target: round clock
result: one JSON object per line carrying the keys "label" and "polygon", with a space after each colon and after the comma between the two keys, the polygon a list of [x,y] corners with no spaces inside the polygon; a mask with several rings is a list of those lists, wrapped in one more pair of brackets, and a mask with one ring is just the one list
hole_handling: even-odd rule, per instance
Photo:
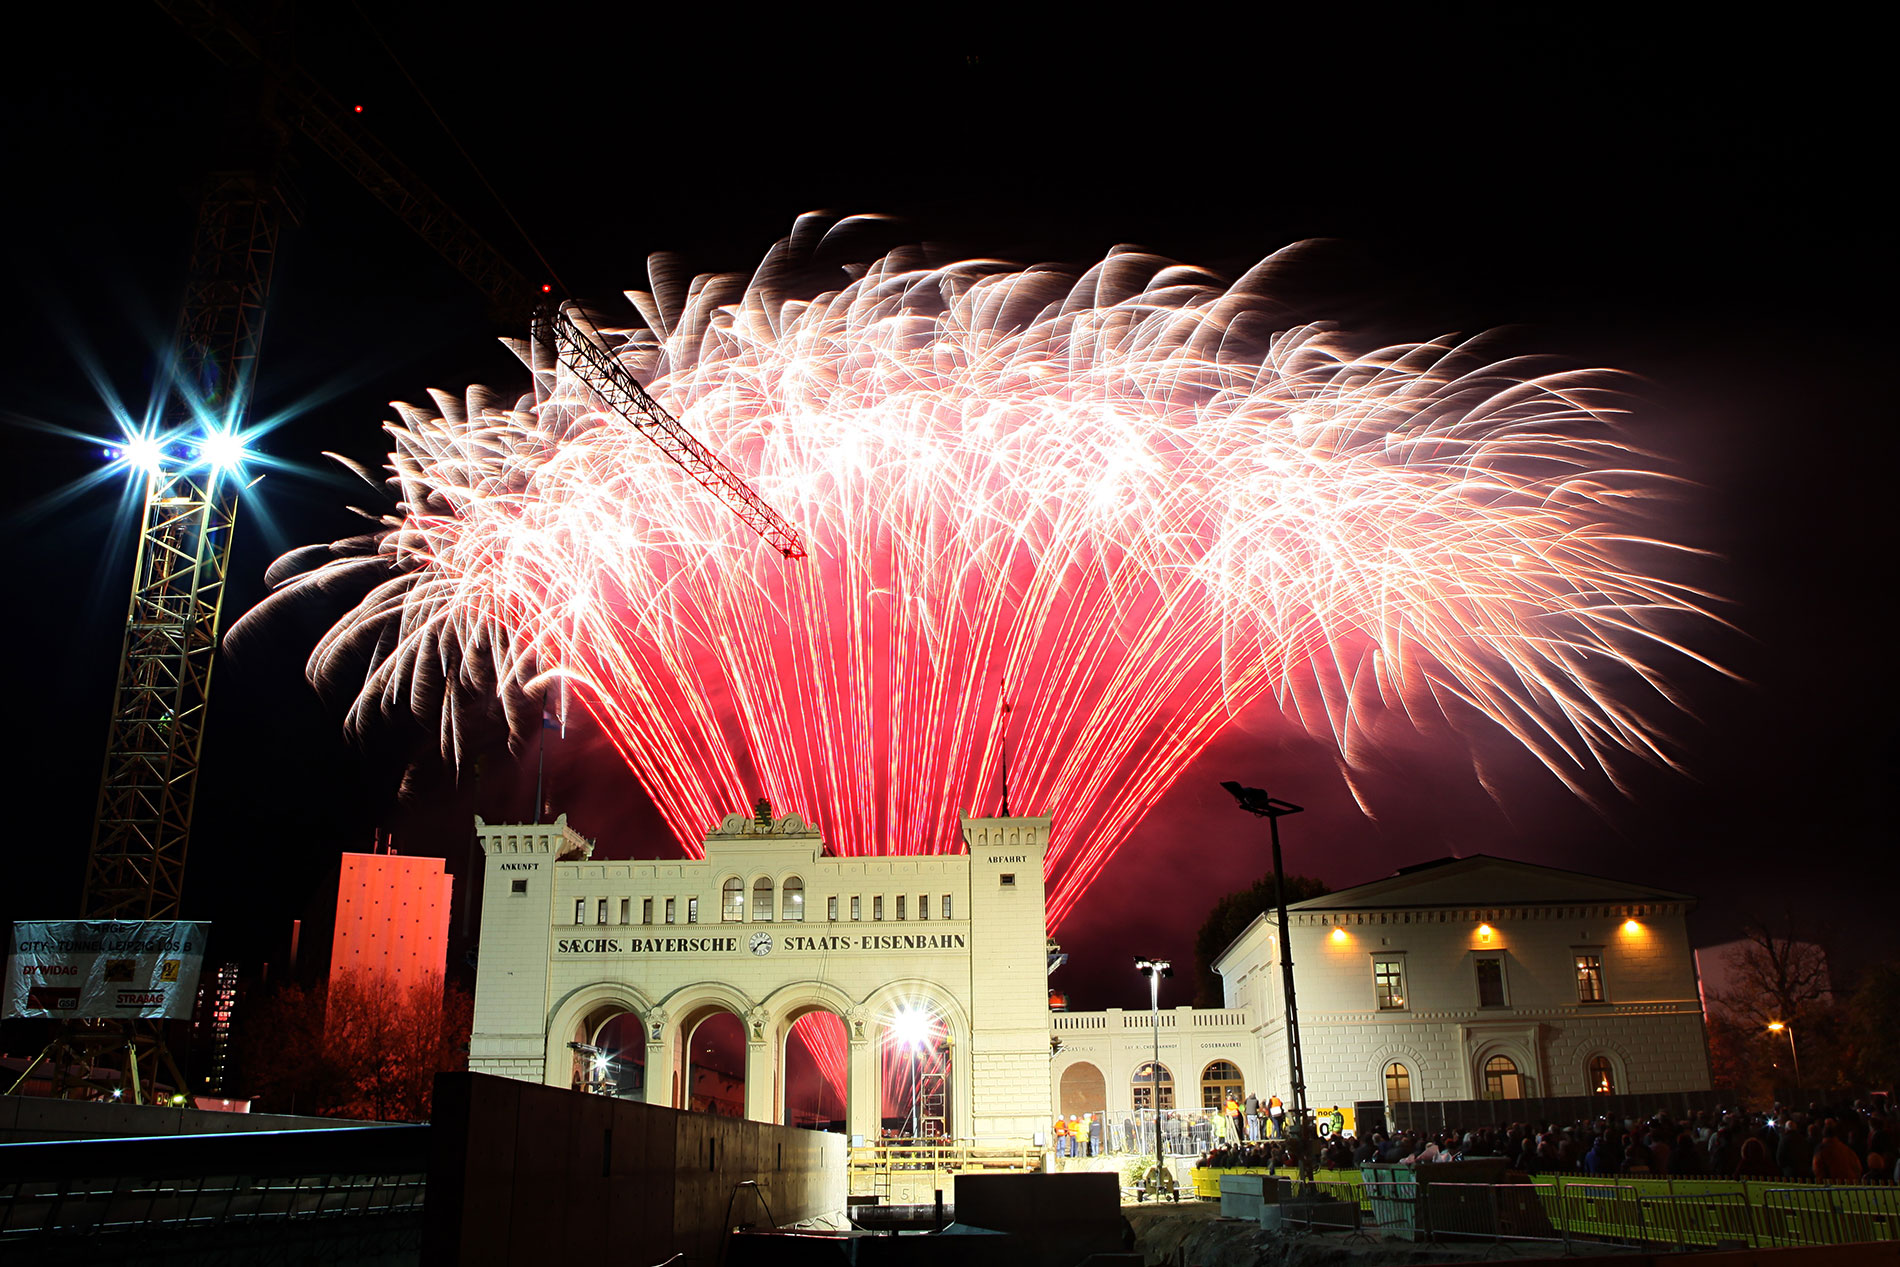
{"label": "round clock", "polygon": [[771,952],[773,945],[772,937],[769,933],[761,931],[753,934],[749,941],[749,948],[755,956],[765,956]]}

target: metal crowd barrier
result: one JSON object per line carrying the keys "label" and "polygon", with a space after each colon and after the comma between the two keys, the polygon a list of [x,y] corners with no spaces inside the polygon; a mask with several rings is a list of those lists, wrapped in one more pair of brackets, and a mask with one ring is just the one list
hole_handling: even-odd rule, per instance
{"label": "metal crowd barrier", "polygon": [[78,1236],[402,1213],[420,1214],[426,1189],[428,1127],[399,1126],[201,1136],[0,1145],[0,1247],[43,1236]]}

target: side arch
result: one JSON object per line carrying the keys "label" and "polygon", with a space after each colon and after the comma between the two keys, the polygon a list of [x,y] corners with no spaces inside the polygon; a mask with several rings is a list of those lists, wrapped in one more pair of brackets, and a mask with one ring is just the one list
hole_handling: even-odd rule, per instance
{"label": "side arch", "polygon": [[619,982],[597,982],[577,987],[559,999],[551,1010],[544,1038],[544,1085],[566,1087],[569,1081],[568,1068],[572,1059],[566,1047],[567,1037],[588,1015],[605,1006],[619,1006],[640,1016],[644,1021],[653,1014],[654,1006],[639,989]]}
{"label": "side arch", "polygon": [[1061,1071],[1057,1099],[1057,1112],[1065,1118],[1094,1113],[1105,1113],[1107,1108],[1107,1085],[1105,1075],[1097,1065],[1087,1060],[1076,1060]]}

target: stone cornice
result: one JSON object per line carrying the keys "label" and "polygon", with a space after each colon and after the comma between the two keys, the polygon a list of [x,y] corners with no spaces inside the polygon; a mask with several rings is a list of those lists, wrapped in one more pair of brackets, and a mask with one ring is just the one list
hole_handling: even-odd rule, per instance
{"label": "stone cornice", "polygon": [[1366,907],[1340,906],[1325,910],[1288,911],[1291,926],[1301,928],[1422,926],[1488,923],[1524,923],[1543,924],[1579,919],[1634,919],[1686,915],[1689,903],[1672,901],[1632,902],[1525,902],[1479,906],[1464,904],[1381,904]]}

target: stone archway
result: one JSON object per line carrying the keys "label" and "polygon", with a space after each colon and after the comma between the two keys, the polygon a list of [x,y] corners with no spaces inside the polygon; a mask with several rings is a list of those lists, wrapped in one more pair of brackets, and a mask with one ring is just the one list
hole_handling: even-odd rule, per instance
{"label": "stone archway", "polygon": [[[875,990],[852,1019],[853,1033],[863,1032],[867,1040],[854,1052],[853,1135],[940,1138],[967,1138],[971,1130],[967,1109],[971,1085],[970,1062],[959,1054],[968,1051],[970,1025],[957,1000],[928,982],[901,978]],[[860,1098],[855,1092],[858,1076],[872,1092]]]}
{"label": "stone archway", "polygon": [[745,1018],[720,1003],[705,1004],[683,1017],[680,1026],[680,1107],[692,1111],[741,1118],[748,1116],[748,1091],[751,1073]]}
{"label": "stone archway", "polygon": [[793,981],[768,994],[758,1010],[770,1018],[765,1027],[766,1058],[770,1063],[772,1121],[847,1132],[853,1087],[851,1078],[852,1026],[849,1018],[863,1016],[848,995],[828,982]]}
{"label": "stone archway", "polygon": [[847,1129],[850,1046],[844,1017],[834,1010],[811,1004],[785,1017],[776,1046],[778,1065],[778,1119],[782,1124],[845,1133]]}
{"label": "stone archway", "polygon": [[644,1018],[636,1011],[613,1001],[598,1005],[579,1020],[569,1050],[572,1054],[570,1087],[624,1099],[646,1100],[647,1039]]}

